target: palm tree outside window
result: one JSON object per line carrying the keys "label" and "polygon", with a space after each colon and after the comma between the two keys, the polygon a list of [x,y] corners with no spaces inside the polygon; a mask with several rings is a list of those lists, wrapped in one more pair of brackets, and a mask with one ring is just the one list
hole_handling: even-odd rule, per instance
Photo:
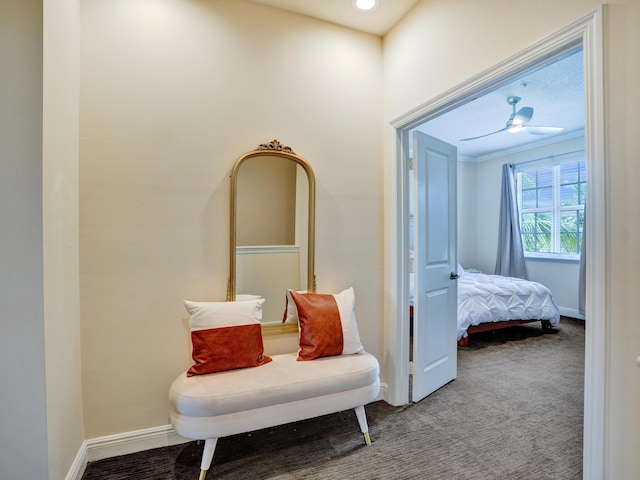
{"label": "palm tree outside window", "polygon": [[583,156],[553,163],[549,162],[523,165],[516,168],[517,197],[520,213],[521,234],[526,257],[541,257],[579,259],[583,236],[586,187],[586,163]]}

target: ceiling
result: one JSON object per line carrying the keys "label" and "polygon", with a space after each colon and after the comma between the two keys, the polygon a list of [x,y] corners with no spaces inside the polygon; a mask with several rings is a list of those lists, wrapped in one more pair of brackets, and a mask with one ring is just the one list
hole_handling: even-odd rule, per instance
{"label": "ceiling", "polygon": [[[498,87],[492,91],[421,125],[416,128],[458,147],[458,156],[471,160],[481,160],[495,157],[500,152],[520,150],[579,136],[584,133],[584,96],[582,50],[554,62],[537,67],[504,85]],[[250,0],[258,3],[312,17],[361,31],[382,36],[416,4],[418,0],[379,0],[379,4],[374,10],[367,12],[356,11],[352,5],[352,0]],[[476,140],[463,142],[459,139],[483,135],[504,128],[513,108],[506,101],[511,95],[522,98],[516,107],[516,111],[525,106],[535,109],[528,126],[555,126],[564,128],[561,133],[546,136],[534,135],[524,132],[512,134],[505,131]]]}
{"label": "ceiling", "polygon": [[312,17],[361,31],[381,36],[388,32],[419,0],[379,0],[378,6],[369,12],[357,11],[352,4],[352,0],[251,0],[254,2]]}
{"label": "ceiling", "polygon": [[[584,131],[584,92],[582,52],[581,50],[552,63],[544,65],[488,93],[421,125],[416,128],[457,147],[459,156],[466,157],[471,160],[481,160],[496,157],[498,152],[515,151],[556,142],[581,135]],[[504,128],[512,112],[512,107],[506,102],[509,96],[516,96],[522,98],[516,107],[516,111],[525,106],[532,107],[534,111],[528,126],[552,126],[564,128],[561,132],[550,135],[535,135],[527,133],[526,129],[518,133],[500,132],[493,135],[470,141],[461,141],[461,139],[479,136]]]}

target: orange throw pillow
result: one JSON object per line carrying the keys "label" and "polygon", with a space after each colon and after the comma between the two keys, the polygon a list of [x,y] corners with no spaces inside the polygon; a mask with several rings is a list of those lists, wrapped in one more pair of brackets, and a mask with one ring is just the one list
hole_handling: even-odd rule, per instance
{"label": "orange throw pillow", "polygon": [[187,372],[187,376],[206,374],[241,368],[259,366],[271,361],[270,357],[264,355],[261,327],[262,309],[264,298],[246,301],[232,302],[200,302],[184,301],[185,307],[191,315],[189,322],[191,332],[193,364]]}
{"label": "orange throw pillow", "polygon": [[300,293],[293,291],[289,291],[296,306],[299,326],[299,343],[298,360],[311,360],[322,357],[360,353],[364,351],[359,336],[355,315],[355,298],[353,289],[349,288],[337,294]]}

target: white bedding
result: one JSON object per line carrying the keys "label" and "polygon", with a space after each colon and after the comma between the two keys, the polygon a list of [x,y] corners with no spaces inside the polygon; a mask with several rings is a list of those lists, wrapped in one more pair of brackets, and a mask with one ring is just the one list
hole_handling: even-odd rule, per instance
{"label": "white bedding", "polygon": [[471,325],[478,325],[482,323],[511,320],[528,320],[533,319],[548,320],[553,327],[559,323],[560,314],[549,289],[540,283],[517,278],[466,272],[463,276],[458,279],[458,339],[467,336],[466,330]]}
{"label": "white bedding", "polygon": [[[548,320],[553,327],[559,323],[560,314],[549,289],[540,283],[518,278],[508,277],[478,273],[470,273],[465,271],[458,279],[458,319],[457,338],[466,337],[468,326],[484,323],[511,320],[530,320],[534,319]],[[413,306],[413,273],[410,277],[410,301]]]}

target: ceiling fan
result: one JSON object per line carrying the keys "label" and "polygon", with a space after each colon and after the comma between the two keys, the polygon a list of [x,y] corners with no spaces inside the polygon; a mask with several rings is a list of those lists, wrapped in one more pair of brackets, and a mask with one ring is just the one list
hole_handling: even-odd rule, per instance
{"label": "ceiling fan", "polygon": [[467,141],[474,140],[492,135],[504,131],[511,133],[516,133],[524,131],[530,134],[537,135],[547,135],[557,133],[563,130],[563,127],[543,126],[533,126],[528,124],[532,117],[534,109],[531,107],[522,107],[516,113],[516,106],[522,97],[513,96],[509,96],[506,100],[508,104],[512,106],[512,112],[504,127],[496,131],[479,136],[461,139],[461,141]]}

